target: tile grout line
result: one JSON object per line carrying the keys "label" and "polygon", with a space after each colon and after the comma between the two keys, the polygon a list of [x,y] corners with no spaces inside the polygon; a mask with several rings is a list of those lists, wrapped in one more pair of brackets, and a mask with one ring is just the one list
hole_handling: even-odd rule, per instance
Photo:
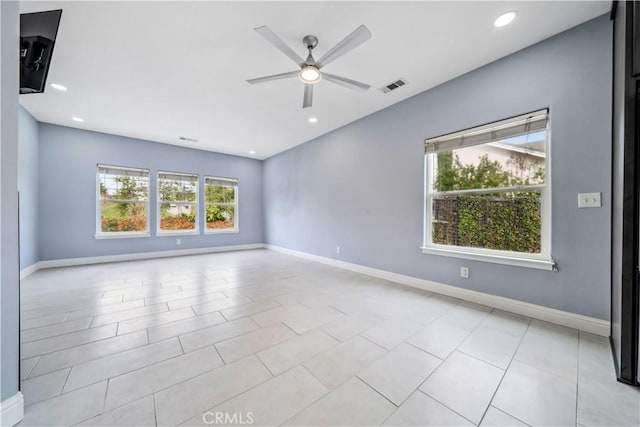
{"label": "tile grout line", "polygon": [[152,395],[153,402],[154,420],[155,426],[159,425],[158,424],[157,415],[157,405],[155,397],[156,393],[154,392]]}
{"label": "tile grout line", "polygon": [[[506,369],[505,369],[503,374],[490,400],[488,405],[483,414],[481,418],[480,423],[481,424],[485,417],[488,410],[492,405],[494,399],[504,380],[511,365],[515,359],[516,355],[524,340],[526,335],[530,328],[532,321],[530,318],[524,333],[523,333]],[[507,414],[520,421],[517,417],[507,413]],[[501,409],[499,407],[495,406],[497,409]],[[527,422],[523,424],[528,424]]]}
{"label": "tile grout line", "polygon": [[[227,364],[227,363],[222,356],[219,351],[215,344],[216,343],[210,345],[214,348],[214,349],[216,353],[222,362],[224,367],[225,364],[226,366]],[[184,349],[183,350],[184,352]]]}
{"label": "tile grout line", "polygon": [[324,387],[327,391],[307,405],[302,408],[289,418],[282,422],[279,426],[285,425],[289,421],[296,417],[299,414],[308,408],[312,406],[318,402],[325,397],[331,394],[335,389],[331,389],[328,387],[321,381],[301,363],[302,364],[296,365],[296,366],[285,371],[278,375],[282,375],[287,372],[288,372],[297,367],[301,367],[309,375],[316,381]]}
{"label": "tile grout line", "polygon": [[70,367],[68,372],[62,387],[60,390],[60,392],[57,396],[64,394],[64,390],[67,384],[71,374],[73,367]]}
{"label": "tile grout line", "polygon": [[[138,346],[119,351],[102,356],[91,359],[86,360],[75,365],[60,367],[52,371],[45,372],[41,374],[37,375],[31,378],[36,378],[62,369],[71,367],[83,364],[97,360],[117,355],[126,352],[142,348],[150,344],[143,344]],[[42,358],[48,355],[54,354],[60,351],[60,352],[70,350],[74,348],[83,346],[88,344],[92,344],[110,339],[121,337],[132,334],[140,333],[140,330],[118,336],[114,336],[105,338],[97,341],[93,341],[88,343],[63,349],[51,353],[47,353],[36,357]],[[169,338],[151,343],[154,344],[168,340],[176,337],[171,337]],[[39,358],[38,362],[41,360]]]}
{"label": "tile grout line", "polygon": [[[428,394],[420,389],[424,384],[446,361],[452,355],[456,352],[465,353],[459,350],[459,347],[477,330],[496,309],[490,309],[486,316],[472,329],[468,333],[465,337],[444,359],[440,359],[437,355],[432,355],[442,361],[432,372],[417,388],[414,392],[418,391],[422,393],[441,404],[445,407],[473,424],[476,424],[465,416],[459,413],[442,402],[435,397]],[[491,402],[493,399],[493,395],[484,412],[478,425],[481,424],[483,418],[487,411],[489,406],[491,406]],[[470,357],[481,362],[486,363],[490,365],[495,367],[495,365],[491,364],[471,355],[467,355]],[[504,371],[501,381],[506,373],[507,369],[497,368]],[[414,347],[431,355],[431,353],[421,349],[419,347],[413,346]],[[494,392],[494,396],[497,391],[500,385],[500,382]],[[520,342],[526,333],[526,329],[522,336]],[[445,314],[444,312],[438,319],[442,318]],[[529,323],[532,321],[529,318],[529,322],[527,325],[527,330]],[[454,308],[460,305],[461,304],[456,304]],[[515,355],[515,351],[512,357],[512,359]],[[406,343],[410,345],[410,343]]]}
{"label": "tile grout line", "polygon": [[[214,406],[205,409],[205,412],[209,410],[213,409],[237,397],[242,395],[275,378],[277,378],[273,376],[249,388],[222,401],[218,403]],[[179,426],[193,417],[191,416],[180,421],[175,425]],[[231,363],[236,363],[241,360],[247,359],[253,356],[259,360],[258,356],[254,354],[234,362]],[[180,384],[195,378],[195,377],[182,381],[162,390],[165,390],[175,385]],[[222,368],[229,365],[224,365],[215,369]],[[207,372],[208,373],[212,372],[216,369]]]}
{"label": "tile grout line", "polygon": [[[23,358],[22,360],[30,359],[37,356],[42,357],[55,353],[62,351],[69,350],[78,347],[99,342],[109,339],[118,337],[114,331],[114,335],[109,336],[95,340],[85,342],[67,347],[65,347],[51,351],[48,351]],[[65,335],[80,332],[88,331],[92,329],[98,329],[96,328],[88,328],[90,329],[79,330],[81,331],[70,332],[66,334],[61,335],[51,338],[59,338]],[[109,324],[100,326],[99,328],[106,327],[114,324]],[[38,341],[33,341],[25,344],[30,344]],[[119,336],[124,336],[130,334],[128,333]],[[44,339],[39,341],[48,340],[49,338]],[[130,333],[138,332],[139,331],[134,331]]]}

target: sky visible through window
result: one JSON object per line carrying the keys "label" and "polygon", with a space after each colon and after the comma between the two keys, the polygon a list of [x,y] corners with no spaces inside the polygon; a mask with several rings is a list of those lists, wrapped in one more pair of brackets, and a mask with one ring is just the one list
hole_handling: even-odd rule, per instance
{"label": "sky visible through window", "polygon": [[502,140],[500,143],[508,144],[513,145],[520,145],[527,144],[544,141],[546,137],[546,130],[540,131],[528,134]]}

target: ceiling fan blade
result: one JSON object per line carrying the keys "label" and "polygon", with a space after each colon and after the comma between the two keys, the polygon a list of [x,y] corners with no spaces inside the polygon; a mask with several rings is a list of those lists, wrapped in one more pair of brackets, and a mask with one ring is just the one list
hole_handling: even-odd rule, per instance
{"label": "ceiling fan blade", "polygon": [[291,71],[293,72],[288,72],[257,78],[247,80],[248,83],[253,84],[261,83],[270,81],[275,80],[290,78],[298,76],[299,72],[300,71]]}
{"label": "ceiling fan blade", "polygon": [[327,73],[322,73],[323,78],[335,84],[351,89],[363,92],[368,90],[371,86],[354,80],[339,76]]}
{"label": "ceiling fan blade", "polygon": [[371,34],[367,27],[363,25],[361,25],[332,48],[322,57],[315,63],[318,68],[324,67],[334,60],[342,56],[371,38]]}
{"label": "ceiling fan blade", "polygon": [[291,59],[297,64],[302,67],[306,62],[297,54],[280,38],[274,33],[266,26],[262,26],[254,29],[256,31],[283,53]]}
{"label": "ceiling fan blade", "polygon": [[307,108],[312,106],[313,92],[313,84],[305,84],[304,96],[303,101],[303,108]]}

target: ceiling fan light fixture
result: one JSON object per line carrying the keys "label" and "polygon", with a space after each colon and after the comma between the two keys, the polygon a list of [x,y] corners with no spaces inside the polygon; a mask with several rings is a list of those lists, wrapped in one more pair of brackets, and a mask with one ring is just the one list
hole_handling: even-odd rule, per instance
{"label": "ceiling fan light fixture", "polygon": [[318,82],[322,79],[322,75],[320,71],[317,67],[313,66],[306,66],[301,69],[299,74],[299,78],[303,83],[310,84],[314,84]]}

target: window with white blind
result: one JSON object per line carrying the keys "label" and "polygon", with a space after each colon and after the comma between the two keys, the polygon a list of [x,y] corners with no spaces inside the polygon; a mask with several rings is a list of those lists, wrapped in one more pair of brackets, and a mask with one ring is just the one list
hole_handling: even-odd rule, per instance
{"label": "window with white blind", "polygon": [[425,173],[426,177],[425,228],[423,252],[546,269],[555,268],[550,253],[550,202],[548,110],[541,110],[474,128],[425,140]]}
{"label": "window with white blind", "polygon": [[158,172],[158,186],[157,190],[158,194],[158,234],[182,234],[186,233],[193,234],[198,233],[198,175],[169,172]]}
{"label": "window with white blind", "polygon": [[117,237],[132,237],[149,236],[149,169],[142,169],[103,165],[97,165],[97,198],[96,221],[96,238]]}
{"label": "window with white blind", "polygon": [[205,233],[232,232],[236,232],[239,230],[238,225],[238,181],[235,179],[211,177],[205,177]]}

